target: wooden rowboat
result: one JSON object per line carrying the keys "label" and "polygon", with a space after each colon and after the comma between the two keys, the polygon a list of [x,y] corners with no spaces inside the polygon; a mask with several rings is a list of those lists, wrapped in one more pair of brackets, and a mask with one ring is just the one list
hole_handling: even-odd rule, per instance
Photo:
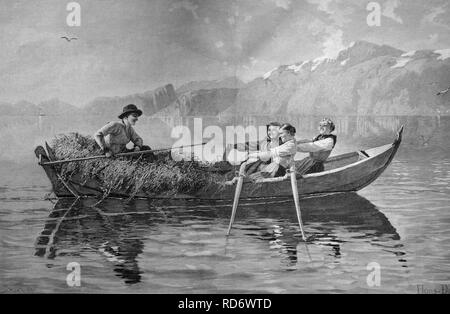
{"label": "wooden rowboat", "polygon": [[[297,176],[297,183],[300,197],[317,196],[326,194],[352,192],[358,191],[370,184],[380,176],[392,161],[402,141],[403,125],[398,132],[397,136],[393,143],[363,151],[358,151],[330,157],[324,164],[325,170],[319,173]],[[59,173],[57,166],[49,165],[42,166],[51,183],[54,194],[58,197],[89,196],[100,196],[104,194],[99,183],[94,180],[83,182],[77,174],[68,180],[64,180]],[[241,198],[248,199],[254,198],[258,199],[272,197],[292,197],[291,183],[289,178],[277,178],[258,183],[245,182],[242,189]],[[191,195],[163,195],[149,192],[142,192],[135,195],[136,198],[160,199],[180,199],[233,200],[235,186],[225,186],[219,183],[210,185]],[[55,155],[47,144],[45,149],[39,145],[35,150],[36,157],[43,163],[56,160]],[[130,196],[125,190],[110,191],[109,197],[127,198]]]}

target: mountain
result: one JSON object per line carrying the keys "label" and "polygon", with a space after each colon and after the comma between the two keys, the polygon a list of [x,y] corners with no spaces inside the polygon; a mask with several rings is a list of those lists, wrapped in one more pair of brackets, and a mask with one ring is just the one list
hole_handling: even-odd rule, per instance
{"label": "mountain", "polygon": [[169,106],[159,112],[154,116],[215,116],[227,109],[236,102],[236,97],[240,89],[224,88],[219,89],[199,90],[189,91],[179,95],[177,100]]}
{"label": "mountain", "polygon": [[234,76],[222,80],[190,82],[181,86],[176,90],[173,85],[169,84],[147,92],[120,97],[100,97],[93,100],[80,110],[57,99],[53,99],[37,105],[24,101],[14,104],[0,103],[0,115],[43,114],[53,113],[61,115],[70,115],[78,113],[93,116],[103,116],[108,119],[116,117],[125,105],[132,103],[143,109],[145,115],[175,116],[192,115],[283,115],[377,116],[386,115],[450,115],[450,93],[438,96],[438,92],[447,89],[450,85],[450,49],[438,50],[424,50],[407,52],[385,45],[379,45],[363,41],[358,41],[341,51],[335,59],[318,58],[281,66],[246,84]]}
{"label": "mountain", "polygon": [[174,88],[172,84],[168,84],[152,91],[148,91],[140,94],[135,94],[122,97],[100,97],[95,99],[86,105],[83,109],[83,111],[89,114],[96,115],[111,116],[111,115],[115,116],[122,112],[123,107],[128,104],[135,104],[138,108],[142,108],[145,115],[150,115],[161,110],[170,104],[174,102],[177,98]]}
{"label": "mountain", "polygon": [[0,116],[13,115],[17,114],[16,113],[16,111],[13,105],[13,104],[5,102],[0,102]]}
{"label": "mountain", "polygon": [[286,114],[321,115],[435,115],[439,112],[450,114],[449,96],[436,96],[437,92],[450,86],[450,50],[429,51],[429,50],[405,52],[388,46],[382,46],[362,41],[352,44],[346,49],[340,52],[336,59],[319,58],[290,65],[283,65],[250,82],[239,91],[235,105],[227,109],[223,114]]}
{"label": "mountain", "polygon": [[177,94],[182,94],[191,91],[202,90],[221,89],[225,88],[232,89],[238,89],[242,88],[245,84],[240,80],[236,77],[229,77],[221,80],[205,81],[193,81],[185,84],[181,86],[176,90]]}
{"label": "mountain", "polygon": [[8,115],[15,115],[13,116],[22,115],[38,115],[40,110],[39,111],[39,107],[32,103],[25,101],[22,100],[13,104],[4,102],[0,103],[0,114],[1,116]]}
{"label": "mountain", "polygon": [[37,105],[27,101],[22,100],[13,104],[7,103],[0,103],[0,115],[13,115],[36,116],[40,114],[47,115],[55,115],[70,116],[79,113],[80,109],[67,103],[63,102],[56,98],[42,102]]}
{"label": "mountain", "polygon": [[56,98],[39,103],[37,107],[39,108],[39,113],[47,115],[64,115],[71,116],[77,114],[78,114],[82,111],[80,109],[70,104],[64,102]]}
{"label": "mountain", "polygon": [[167,85],[159,88],[152,92],[148,92],[144,94],[146,101],[143,105],[144,113],[148,115],[159,111],[167,107],[177,99],[177,95],[172,84]]}

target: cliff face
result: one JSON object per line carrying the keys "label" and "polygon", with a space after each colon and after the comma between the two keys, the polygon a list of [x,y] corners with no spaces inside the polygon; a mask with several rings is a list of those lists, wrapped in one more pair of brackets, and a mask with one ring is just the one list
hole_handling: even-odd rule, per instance
{"label": "cliff face", "polygon": [[450,86],[450,50],[405,52],[386,46],[380,46],[365,42],[357,42],[339,54],[336,59],[318,59],[282,66],[251,82],[241,89],[238,95],[235,108],[229,108],[228,112],[237,112],[245,114],[289,114],[312,115],[423,115],[450,114],[449,95],[437,96],[435,93]]}
{"label": "cliff face", "polygon": [[236,99],[239,89],[222,88],[220,89],[200,90],[190,91],[180,95],[176,101],[163,110],[159,111],[157,115],[166,116],[215,116],[222,112],[231,106],[236,103]]}
{"label": "cliff face", "polygon": [[245,86],[243,82],[236,77],[229,77],[222,80],[206,81],[195,81],[187,83],[181,86],[176,90],[177,94],[183,94],[187,92],[199,90],[203,90],[220,89],[224,88],[233,89],[239,89]]}
{"label": "cliff face", "polygon": [[177,95],[172,84],[167,85],[159,88],[152,92],[148,92],[144,94],[144,102],[143,106],[144,114],[150,115],[163,109],[172,103],[177,99]]}
{"label": "cliff face", "polygon": [[88,113],[95,115],[111,116],[111,114],[118,115],[126,104],[134,104],[143,110],[145,115],[150,115],[166,107],[177,99],[176,93],[172,84],[168,84],[153,91],[148,91],[144,93],[125,96],[123,97],[105,97],[97,98],[85,106],[83,110]]}

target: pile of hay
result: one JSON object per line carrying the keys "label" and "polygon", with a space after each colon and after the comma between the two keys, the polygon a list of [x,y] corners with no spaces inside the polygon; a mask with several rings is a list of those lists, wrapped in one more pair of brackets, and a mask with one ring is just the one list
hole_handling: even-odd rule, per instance
{"label": "pile of hay", "polygon": [[[143,158],[128,158],[96,159],[79,162],[72,162],[61,165],[61,173],[64,178],[68,179],[77,174],[81,174],[81,180],[97,179],[106,195],[115,190],[127,191],[131,198],[141,191],[157,194],[191,194],[212,183],[223,183],[225,179],[221,175],[208,171],[206,167],[195,161],[174,161],[169,158],[168,152],[156,154],[157,160],[151,163]],[[51,143],[57,159],[66,159],[79,158],[103,154],[93,138],[84,136],[77,133],[70,134],[58,136]]]}

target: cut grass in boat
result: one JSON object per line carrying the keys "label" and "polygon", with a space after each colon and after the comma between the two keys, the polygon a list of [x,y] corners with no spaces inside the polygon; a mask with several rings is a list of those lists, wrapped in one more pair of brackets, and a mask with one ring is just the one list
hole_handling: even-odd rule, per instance
{"label": "cut grass in boat", "polygon": [[[138,158],[126,158],[98,159],[76,162],[72,162],[58,166],[64,179],[69,179],[76,175],[80,175],[82,181],[93,179],[99,182],[106,196],[112,191],[124,191],[133,198],[137,193],[144,192],[152,194],[192,194],[212,183],[225,182],[224,176],[209,170],[207,166],[197,161],[175,161],[170,159],[170,152],[156,153],[156,161],[151,162],[142,155]],[[103,154],[93,138],[89,136],[84,136],[77,133],[71,133],[64,135],[59,135],[53,140],[51,145],[58,160],[94,156]]]}

